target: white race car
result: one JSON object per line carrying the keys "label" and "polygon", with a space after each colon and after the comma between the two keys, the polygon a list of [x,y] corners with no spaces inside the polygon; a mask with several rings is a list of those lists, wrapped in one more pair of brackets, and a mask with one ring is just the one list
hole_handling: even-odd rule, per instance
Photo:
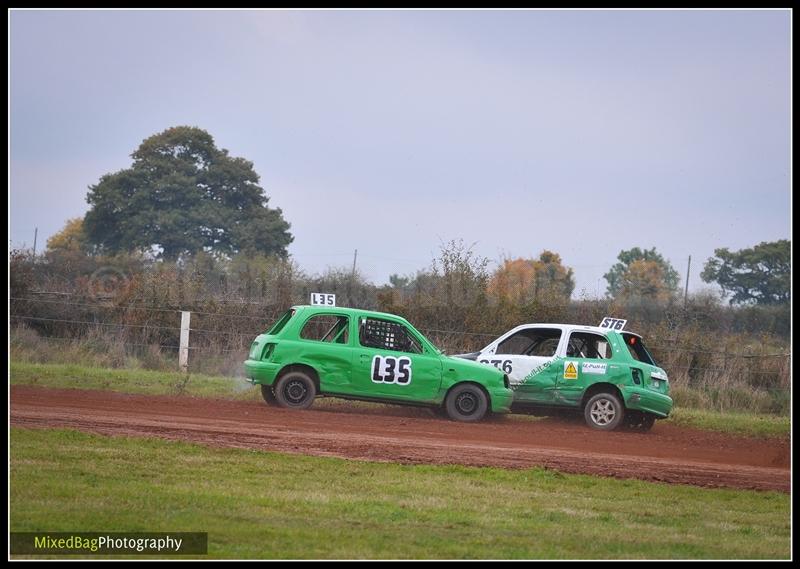
{"label": "white race car", "polygon": [[657,418],[667,418],[673,406],[666,372],[657,365],[639,335],[623,330],[625,320],[605,318],[601,327],[561,324],[527,324],[519,326],[502,335],[478,352],[459,356],[496,367],[507,374],[515,394],[512,411],[552,408],[569,408],[582,410],[588,426],[602,430],[610,430],[623,425],[649,431]]}

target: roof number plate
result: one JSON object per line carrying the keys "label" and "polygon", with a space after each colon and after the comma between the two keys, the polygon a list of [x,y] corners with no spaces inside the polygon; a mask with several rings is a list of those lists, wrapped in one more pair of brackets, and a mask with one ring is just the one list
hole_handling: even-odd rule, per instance
{"label": "roof number plate", "polygon": [[599,327],[606,328],[614,330],[619,331],[623,330],[628,320],[622,319],[616,319],[608,317],[604,317]]}
{"label": "roof number plate", "polygon": [[335,294],[321,293],[311,293],[311,305],[320,306],[336,306],[335,298]]}

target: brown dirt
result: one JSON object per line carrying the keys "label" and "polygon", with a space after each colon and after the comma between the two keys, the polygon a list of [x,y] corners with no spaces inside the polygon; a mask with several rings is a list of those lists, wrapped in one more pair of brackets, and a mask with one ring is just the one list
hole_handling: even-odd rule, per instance
{"label": "brown dirt", "polygon": [[414,464],[454,464],[516,468],[539,466],[560,471],[713,487],[790,491],[790,444],[788,439],[739,437],[657,423],[650,433],[592,431],[575,420],[559,419],[527,420],[521,417],[507,416],[476,424],[462,424],[427,416],[424,410],[400,407],[363,408],[343,402],[302,411],[285,410],[254,401],[236,401],[175,396],[148,396],[102,391],[13,386],[11,390],[11,425],[32,428],[70,428],[107,435],[144,436],[222,446]]}

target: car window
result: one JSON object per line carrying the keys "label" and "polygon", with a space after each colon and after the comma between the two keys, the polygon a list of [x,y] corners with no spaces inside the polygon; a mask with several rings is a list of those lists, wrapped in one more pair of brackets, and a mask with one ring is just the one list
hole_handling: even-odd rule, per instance
{"label": "car window", "polygon": [[394,322],[373,318],[363,318],[359,327],[359,341],[362,346],[381,349],[411,353],[422,353],[422,349],[420,344],[404,325]]}
{"label": "car window", "polygon": [[654,359],[648,351],[640,337],[636,336],[637,335],[627,333],[622,335],[631,356],[636,360],[651,365],[656,365]]}
{"label": "car window", "polygon": [[301,330],[300,337],[301,339],[341,344],[347,344],[349,339],[349,320],[346,316],[326,314],[318,314],[308,319]]}
{"label": "car window", "polygon": [[611,348],[605,336],[599,334],[584,332],[573,332],[570,337],[567,347],[567,357],[571,357],[593,359],[608,359],[612,357],[612,353]]}
{"label": "car window", "polygon": [[561,330],[557,329],[541,328],[529,328],[520,331],[502,341],[498,346],[494,354],[501,355],[519,355],[551,357],[555,355],[561,336]]}
{"label": "car window", "polygon": [[560,332],[558,338],[545,338],[543,339],[535,345],[528,355],[543,357],[551,357],[555,355],[560,341]]}
{"label": "car window", "polygon": [[289,321],[294,315],[296,311],[294,309],[290,309],[283,314],[268,330],[266,333],[270,335],[275,335],[279,333],[286,325]]}

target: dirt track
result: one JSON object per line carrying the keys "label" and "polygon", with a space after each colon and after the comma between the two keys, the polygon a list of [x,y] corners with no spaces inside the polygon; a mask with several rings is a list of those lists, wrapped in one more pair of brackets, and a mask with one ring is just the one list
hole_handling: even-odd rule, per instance
{"label": "dirt track", "polygon": [[650,433],[615,432],[609,433],[591,431],[580,423],[559,419],[528,421],[509,416],[478,424],[461,424],[425,416],[425,411],[406,407],[358,408],[345,404],[298,412],[270,407],[258,402],[123,394],[106,391],[71,390],[16,386],[11,388],[11,423],[15,426],[34,428],[63,427],[107,435],[146,436],[221,446],[405,463],[456,464],[515,468],[541,466],[565,472],[591,474],[711,487],[726,487],[790,491],[789,439],[753,439],[694,430],[658,423]]}

